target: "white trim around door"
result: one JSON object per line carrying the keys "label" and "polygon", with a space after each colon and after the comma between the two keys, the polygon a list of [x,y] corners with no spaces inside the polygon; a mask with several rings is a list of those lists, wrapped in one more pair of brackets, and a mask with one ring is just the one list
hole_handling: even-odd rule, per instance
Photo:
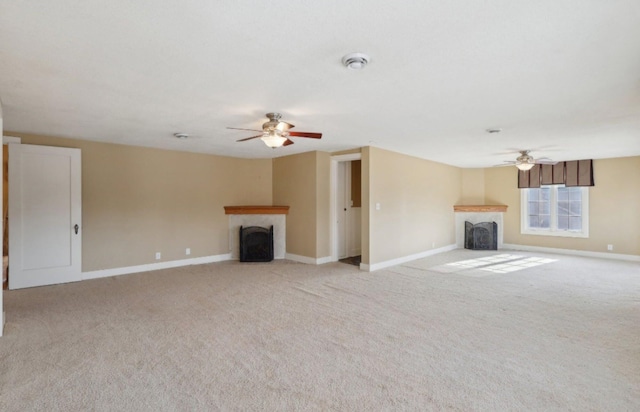
{"label": "white trim around door", "polygon": [[361,153],[355,153],[351,154],[339,155],[331,156],[330,185],[330,237],[331,245],[330,249],[331,253],[331,261],[338,261],[338,224],[337,220],[338,196],[337,192],[338,188],[338,166],[339,162],[344,162],[357,160],[361,160]]}

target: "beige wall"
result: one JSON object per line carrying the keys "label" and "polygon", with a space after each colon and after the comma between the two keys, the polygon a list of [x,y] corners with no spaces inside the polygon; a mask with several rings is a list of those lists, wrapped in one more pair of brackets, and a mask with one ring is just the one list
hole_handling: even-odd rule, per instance
{"label": "beige wall", "polygon": [[290,209],[287,217],[286,244],[287,253],[316,258],[317,231],[315,223],[317,205],[316,192],[317,156],[316,152],[307,152],[301,154],[286,156],[273,159],[273,202],[277,205],[288,205]]}
{"label": "beige wall", "polygon": [[595,186],[589,189],[589,238],[573,238],[527,235],[520,234],[520,191],[517,187],[517,174],[515,168],[493,168],[485,169],[485,192],[487,204],[505,204],[509,206],[504,222],[504,243],[543,247],[599,252],[607,252],[607,244],[614,245],[613,253],[640,255],[640,157],[593,160]]}
{"label": "beige wall", "polygon": [[[310,152],[273,159],[249,160],[14,133],[6,133],[22,137],[23,143],[82,148],[83,186],[83,271],[131,266],[156,262],[155,252],[162,251],[162,261],[175,260],[228,253],[228,219],[223,210],[224,205],[261,204],[278,204],[291,206],[287,221],[287,252],[313,258],[330,256],[330,153]],[[605,252],[607,244],[614,244],[614,253],[640,255],[640,178],[640,157],[594,160],[596,186],[590,189],[590,238],[582,239],[520,235],[520,197],[514,168],[461,169],[372,147],[364,147],[362,153],[362,261],[366,264],[375,264],[455,243],[453,204],[505,204],[510,207],[505,215],[504,243]],[[184,255],[186,247],[191,248],[191,256]],[[380,203],[381,209],[375,210],[375,203]]]}
{"label": "beige wall", "polygon": [[327,152],[315,152],[316,158],[316,213],[315,217],[316,235],[316,252],[315,257],[320,258],[331,256],[330,245],[330,234],[331,230],[330,225],[330,188],[330,179],[331,155]]}
{"label": "beige wall", "polygon": [[330,153],[316,151],[282,157],[273,159],[273,200],[275,204],[286,205],[290,206],[287,222],[287,252],[293,254],[311,258],[324,258],[330,256]]}
{"label": "beige wall", "polygon": [[475,169],[462,169],[462,198],[459,204],[462,205],[485,205],[485,169]]}
{"label": "beige wall", "polygon": [[[426,251],[435,248],[455,244],[455,226],[453,208],[461,199],[462,169],[389,151],[370,147],[368,159],[363,155],[363,170],[368,162],[369,177],[369,223],[370,227],[369,252],[369,263],[374,264]],[[381,209],[376,211],[375,204],[380,203]],[[363,186],[365,180],[363,172]]]}
{"label": "beige wall", "polygon": [[[155,252],[162,252],[162,261],[201,257],[228,253],[228,218],[224,213],[223,205],[241,205],[272,204],[272,160],[250,160],[93,142],[80,140],[28,135],[19,133],[8,133],[22,138],[22,143],[80,148],[82,153],[83,249],[83,271],[113,268],[155,263]],[[185,248],[191,248],[191,256],[185,256]]]}

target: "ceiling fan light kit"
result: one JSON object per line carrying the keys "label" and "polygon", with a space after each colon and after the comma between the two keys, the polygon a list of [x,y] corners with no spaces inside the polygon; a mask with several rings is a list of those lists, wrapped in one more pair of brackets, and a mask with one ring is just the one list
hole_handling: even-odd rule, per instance
{"label": "ceiling fan light kit", "polygon": [[536,159],[529,155],[530,151],[528,150],[520,150],[520,156],[517,157],[515,161],[505,161],[505,165],[497,165],[500,166],[506,166],[515,165],[519,170],[524,171],[528,171],[532,169],[536,164],[540,164],[555,165],[557,162],[545,157],[539,158]]}
{"label": "ceiling fan light kit", "polygon": [[269,120],[263,124],[264,135],[260,138],[267,146],[274,149],[282,146],[287,141],[287,137],[283,136],[290,128],[294,127],[293,125],[285,122],[281,122],[280,120],[282,116],[280,113],[275,113],[267,113],[266,116]]}
{"label": "ceiling fan light kit", "polygon": [[295,143],[288,137],[298,137],[319,139],[323,136],[321,133],[299,132],[290,132],[289,130],[295,127],[294,125],[280,120],[282,116],[280,113],[271,112],[266,114],[266,117],[270,120],[262,124],[262,131],[258,130],[240,128],[228,127],[228,129],[252,131],[261,132],[261,134],[238,140],[236,142],[241,142],[259,138],[269,147],[274,149],[283,146],[287,146]]}
{"label": "ceiling fan light kit", "polygon": [[532,169],[535,164],[536,163],[517,163],[516,166],[519,170],[523,171],[527,171],[531,169]]}
{"label": "ceiling fan light kit", "polygon": [[351,53],[346,55],[342,58],[342,62],[344,66],[352,70],[359,70],[364,68],[371,60],[369,56],[363,53]]}
{"label": "ceiling fan light kit", "polygon": [[261,140],[269,147],[274,149],[282,146],[287,140],[287,138],[281,136],[277,133],[269,133],[261,137]]}

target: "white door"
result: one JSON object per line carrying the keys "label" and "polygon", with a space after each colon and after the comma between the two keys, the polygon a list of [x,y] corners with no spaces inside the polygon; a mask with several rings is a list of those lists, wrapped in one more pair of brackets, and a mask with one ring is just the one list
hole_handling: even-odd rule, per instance
{"label": "white door", "polygon": [[70,282],[81,280],[81,151],[76,149],[18,144],[9,144],[9,288],[14,289]]}

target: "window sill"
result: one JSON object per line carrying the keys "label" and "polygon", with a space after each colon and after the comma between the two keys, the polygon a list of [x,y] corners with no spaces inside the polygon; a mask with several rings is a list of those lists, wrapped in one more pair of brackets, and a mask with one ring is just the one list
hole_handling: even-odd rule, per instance
{"label": "window sill", "polygon": [[521,230],[521,234],[525,235],[546,236],[558,237],[579,238],[588,238],[589,236],[588,231],[586,232],[559,231],[543,230],[537,230],[527,229],[525,230]]}

